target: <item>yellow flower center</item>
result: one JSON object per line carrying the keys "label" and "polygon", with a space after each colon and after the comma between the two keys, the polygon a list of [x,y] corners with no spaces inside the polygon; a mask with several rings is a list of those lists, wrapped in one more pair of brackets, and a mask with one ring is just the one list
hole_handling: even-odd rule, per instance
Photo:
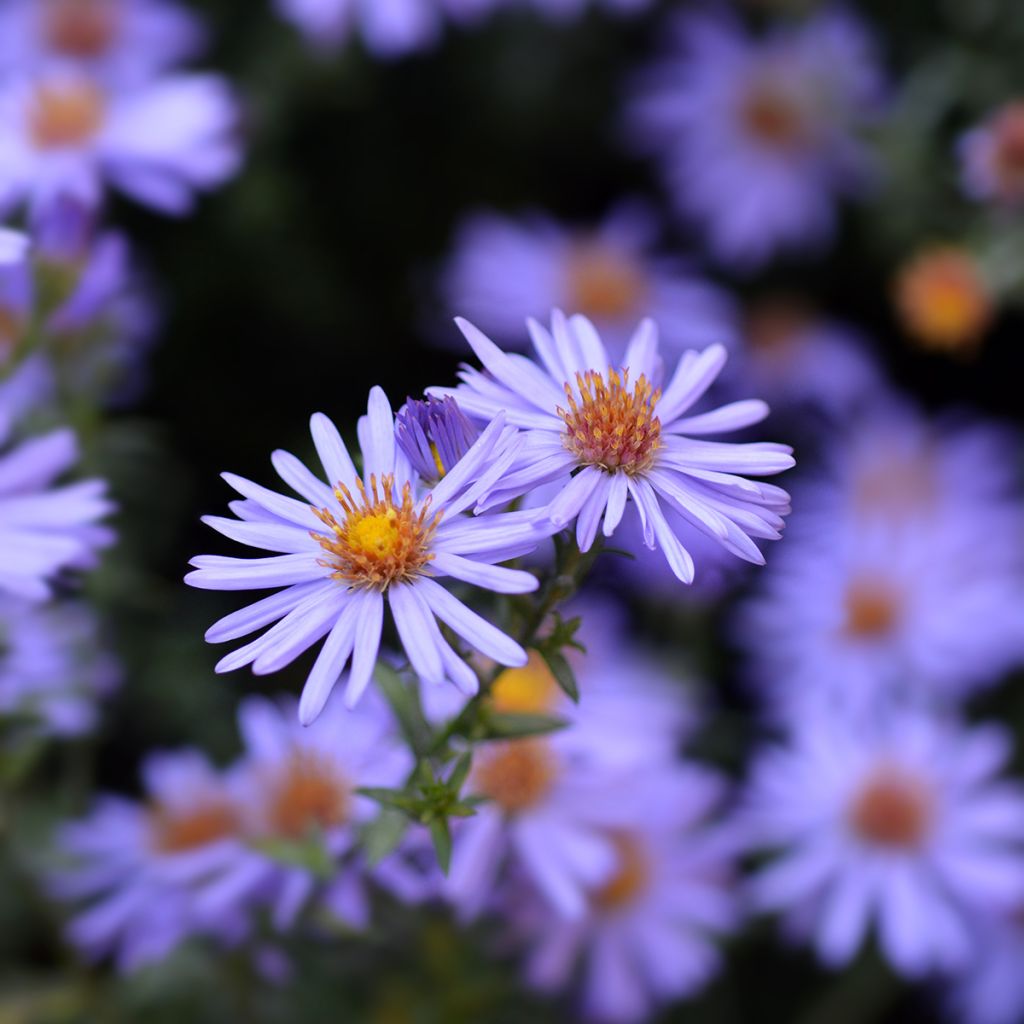
{"label": "yellow flower center", "polygon": [[236,809],[227,801],[222,799],[211,799],[188,812],[175,811],[159,806],[154,809],[151,817],[153,845],[157,851],[164,853],[178,853],[196,849],[238,833],[241,825]]}
{"label": "yellow flower center", "polygon": [[849,825],[859,837],[873,844],[894,848],[911,849],[919,846],[927,836],[933,819],[932,797],[921,781],[896,771],[880,771],[869,778],[855,795],[848,812]]}
{"label": "yellow flower center", "polygon": [[945,350],[963,350],[977,343],[986,330],[993,316],[993,304],[988,289],[974,260],[965,252],[950,248],[940,248],[923,253],[904,269],[897,280],[896,298],[905,329],[926,347]]}
{"label": "yellow flower center", "polygon": [[371,476],[369,493],[361,481],[357,483],[358,495],[354,495],[345,485],[339,484],[334,493],[344,514],[338,517],[328,509],[313,509],[314,513],[332,532],[327,535],[311,533],[330,557],[322,563],[332,570],[332,576],[355,587],[385,589],[393,583],[408,582],[421,575],[433,556],[429,549],[432,538],[441,517],[441,511],[429,519],[429,498],[416,509],[409,482],[403,486],[400,504],[394,498],[395,487],[393,475],[385,475],[379,485],[375,476]]}
{"label": "yellow flower center", "polygon": [[46,42],[51,49],[65,56],[82,59],[96,58],[106,53],[114,41],[118,26],[117,12],[113,0],[44,0],[45,6],[43,29]]}
{"label": "yellow flower center", "polygon": [[608,881],[591,895],[591,902],[599,910],[612,911],[624,908],[636,900],[646,888],[650,880],[649,863],[638,839],[626,833],[619,833],[612,836],[618,857],[618,866],[616,871]]}
{"label": "yellow flower center", "polygon": [[846,632],[853,636],[866,639],[879,638],[891,632],[901,618],[902,606],[901,596],[895,589],[881,581],[871,580],[854,580],[845,594]]}
{"label": "yellow flower center", "polygon": [[29,132],[33,145],[40,150],[50,150],[80,146],[92,140],[102,127],[105,114],[105,100],[100,90],[90,82],[43,84],[38,86],[29,106]]}
{"label": "yellow flower center", "polygon": [[593,319],[620,319],[633,314],[642,307],[648,287],[642,268],[626,254],[597,240],[580,241],[571,248],[565,270],[566,278],[567,304],[572,311],[582,313]]}
{"label": "yellow flower center", "polygon": [[557,682],[541,655],[532,649],[529,653],[529,660],[527,666],[506,669],[496,679],[491,690],[490,699],[495,709],[504,713],[537,714],[551,711],[560,691]]}
{"label": "yellow flower center", "polygon": [[311,828],[327,829],[343,824],[348,818],[351,802],[351,787],[341,778],[327,758],[310,751],[296,751],[290,760],[282,777],[272,789],[269,819],[274,833],[298,840],[309,833]]}
{"label": "yellow flower center", "polygon": [[474,791],[492,800],[507,814],[516,814],[539,804],[549,793],[557,776],[556,761],[547,744],[540,739],[523,739],[488,744],[477,752],[477,763],[474,768]]}
{"label": "yellow flower center", "polygon": [[660,390],[654,389],[642,374],[631,388],[626,368],[621,375],[610,367],[606,377],[594,371],[575,376],[581,399],[577,400],[568,382],[564,386],[569,408],[556,410],[566,423],[563,444],[582,464],[596,466],[608,472],[622,471],[630,475],[641,474],[651,467],[655,453],[660,446],[661,424],[653,410],[661,396]]}

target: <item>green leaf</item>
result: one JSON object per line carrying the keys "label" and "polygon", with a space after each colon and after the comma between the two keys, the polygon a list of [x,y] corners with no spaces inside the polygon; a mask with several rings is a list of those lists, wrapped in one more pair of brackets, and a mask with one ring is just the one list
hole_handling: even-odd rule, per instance
{"label": "green leaf", "polygon": [[472,761],[472,753],[469,750],[460,756],[448,779],[448,785],[453,794],[457,796],[460,792],[465,782],[471,767]]}
{"label": "green leaf", "polygon": [[337,866],[323,842],[321,833],[311,833],[308,838],[297,840],[271,837],[255,841],[253,845],[267,856],[282,864],[306,869],[322,880],[335,877]]}
{"label": "green leaf", "polygon": [[398,810],[385,808],[363,831],[362,845],[370,866],[374,867],[390,855],[402,840],[410,824],[409,818]]}
{"label": "green leaf", "polygon": [[372,787],[361,787],[356,789],[356,792],[385,806],[396,808],[413,814],[419,809],[421,802],[417,797],[412,796],[403,790]]}
{"label": "green leaf", "polygon": [[491,712],[485,720],[490,732],[489,738],[518,738],[548,734],[565,728],[568,724],[565,720],[554,716],[535,714]]}
{"label": "green leaf", "polygon": [[574,672],[570,664],[563,654],[557,651],[541,649],[540,653],[562,691],[575,703],[579,703],[579,691]]}
{"label": "green leaf", "polygon": [[451,837],[447,818],[436,818],[430,822],[429,829],[440,868],[443,874],[447,875],[449,870],[451,854]]}
{"label": "green leaf", "polygon": [[431,733],[431,729],[424,716],[420,702],[418,691],[414,685],[408,685],[391,666],[382,661],[378,661],[374,670],[375,680],[388,701],[395,715],[406,741],[415,753],[423,752]]}

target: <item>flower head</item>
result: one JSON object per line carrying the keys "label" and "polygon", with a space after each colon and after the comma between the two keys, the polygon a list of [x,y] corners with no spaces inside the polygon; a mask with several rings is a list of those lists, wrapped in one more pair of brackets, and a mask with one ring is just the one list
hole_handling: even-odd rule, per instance
{"label": "flower head", "polygon": [[1018,206],[1024,199],[1024,101],[1014,100],[995,111],[983,122],[966,133],[960,140],[959,151],[961,157],[963,186],[969,195],[978,200],[990,200],[1008,206]]}
{"label": "flower head", "polygon": [[206,523],[233,540],[280,554],[252,560],[210,556],[196,558],[186,582],[208,590],[285,589],[219,621],[206,634],[211,643],[237,639],[276,622],[272,629],[220,661],[221,673],[249,664],[258,675],[278,670],[326,635],[327,639],[308,678],[298,712],[306,724],[319,715],[333,686],[351,660],[346,700],[353,706],[368,685],[380,648],[385,604],[390,609],[403,647],[416,673],[427,682],[451,681],[468,694],[479,687],[475,672],[440,633],[438,619],[471,645],[503,665],[525,664],[528,656],[521,646],[459,601],[436,581],[448,577],[501,593],[525,593],[538,587],[534,575],[495,565],[532,549],[543,534],[535,513],[511,513],[477,517],[465,515],[513,464],[521,442],[498,416],[434,487],[425,486],[396,440],[393,415],[382,390],[371,391],[368,413],[358,424],[365,469],[360,478],[336,427],[321,413],[312,418],[311,429],[328,485],[287,452],[274,452],[273,463],[280,477],[304,499],[289,498],[228,473],[224,479],[247,500],[233,504],[238,520],[207,516]]}
{"label": "flower head", "polygon": [[789,497],[778,487],[755,483],[738,474],[773,475],[794,465],[788,446],[764,443],[734,444],[698,440],[703,435],[741,429],[763,419],[768,409],[762,401],[741,401],[699,415],[687,415],[720,373],[727,356],[721,345],[685,353],[663,387],[656,326],[647,320],[636,331],[619,366],[614,365],[594,327],[581,315],[568,319],[555,312],[550,333],[533,320],[528,325],[539,364],[517,355],[507,355],[470,323],[457,321],[486,372],[463,368],[458,389],[431,389],[436,394],[454,394],[468,414],[483,420],[504,413],[509,423],[526,429],[526,440],[512,471],[498,482],[485,501],[492,506],[554,481],[563,484],[546,509],[552,525],[560,529],[576,518],[576,540],[584,552],[592,546],[603,516],[605,537],[614,534],[631,498],[639,515],[648,548],[660,547],[677,577],[688,584],[694,576],[693,560],[672,529],[664,510],[674,511],[739,557],[762,564],[763,557],[751,538],[778,538]]}
{"label": "flower head", "polygon": [[479,437],[479,430],[464,414],[454,399],[449,397],[442,399],[429,397],[424,401],[409,399],[396,416],[397,442],[415,470],[424,481],[439,481],[466,454]]}
{"label": "flower head", "polygon": [[780,851],[780,856],[753,878],[753,895],[760,908],[783,911],[812,942],[823,961],[837,967],[852,959],[872,925],[876,926],[883,953],[897,971],[910,977],[955,968],[969,961],[973,948],[972,927],[977,917],[1020,896],[1024,882],[1024,790],[995,776],[1010,754],[1008,738],[996,728],[963,729],[943,720],[907,714],[891,715],[881,727],[861,728],[829,709],[801,727],[790,742],[761,754],[753,770],[747,818],[754,846]]}
{"label": "flower head", "polygon": [[861,192],[870,177],[868,155],[855,130],[869,113],[879,90],[879,73],[872,45],[862,24],[846,13],[830,10],[808,19],[797,28],[782,28],[760,40],[751,40],[737,22],[720,15],[690,14],[678,17],[672,37],[673,52],[659,63],[637,85],[630,112],[635,136],[644,148],[659,156],[668,187],[681,214],[702,224],[712,251],[722,262],[741,268],[757,267],[783,248],[821,245],[834,232],[834,197]]}

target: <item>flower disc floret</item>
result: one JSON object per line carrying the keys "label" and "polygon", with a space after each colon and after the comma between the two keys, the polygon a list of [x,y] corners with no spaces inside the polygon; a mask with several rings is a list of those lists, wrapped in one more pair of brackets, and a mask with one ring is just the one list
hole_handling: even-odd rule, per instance
{"label": "flower disc floret", "polygon": [[47,44],[58,53],[72,58],[87,59],[100,57],[108,51],[117,37],[118,23],[117,10],[111,0],[51,0],[46,5],[44,20],[44,34]]}
{"label": "flower disc floret", "polygon": [[92,82],[77,81],[62,83],[41,83],[36,89],[29,108],[29,133],[36,150],[51,150],[83,146],[98,134],[104,124],[106,103],[102,92]]}
{"label": "flower disc floret", "polygon": [[621,374],[610,367],[606,375],[590,370],[575,375],[580,398],[578,402],[568,381],[564,388],[569,407],[556,410],[566,423],[565,446],[585,465],[592,465],[609,472],[621,471],[633,475],[644,472],[652,466],[655,454],[661,443],[661,424],[654,411],[661,394],[642,374],[630,389],[628,367]]}
{"label": "flower disc floret", "polygon": [[356,483],[356,496],[344,483],[339,483],[334,492],[344,514],[341,521],[328,509],[314,509],[315,514],[331,531],[330,535],[312,534],[330,557],[323,563],[332,569],[332,576],[355,587],[383,589],[396,582],[410,582],[420,575],[434,556],[430,551],[430,543],[442,516],[440,510],[431,518],[429,496],[417,509],[409,481],[402,486],[400,503],[395,500],[395,483],[393,475],[384,475],[379,486],[375,475],[371,475],[369,490],[360,479]]}

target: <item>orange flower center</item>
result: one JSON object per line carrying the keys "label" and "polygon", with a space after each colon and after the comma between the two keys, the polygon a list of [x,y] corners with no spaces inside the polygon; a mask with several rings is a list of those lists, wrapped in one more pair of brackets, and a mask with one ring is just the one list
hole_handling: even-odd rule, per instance
{"label": "orange flower center", "polygon": [[855,482],[855,500],[860,512],[869,515],[880,514],[901,518],[911,514],[930,511],[935,505],[938,486],[935,463],[931,452],[926,450],[912,459],[881,456],[871,469],[863,472]]}
{"label": "orange flower center", "polygon": [[302,838],[313,828],[325,829],[341,825],[347,820],[351,803],[351,788],[326,758],[308,751],[296,751],[290,760],[283,777],[273,788],[269,815],[271,826],[276,833],[294,839]]}
{"label": "orange flower center", "polygon": [[897,280],[896,293],[897,302],[906,330],[927,347],[948,350],[962,349],[976,343],[985,332],[993,316],[992,298],[975,262],[967,253],[951,248],[942,248],[922,253],[904,269]]}
{"label": "orange flower center", "polygon": [[474,769],[474,789],[480,794],[492,800],[506,813],[514,814],[539,804],[550,791],[557,776],[556,761],[544,740],[525,739],[491,744],[477,754],[478,762]]}
{"label": "orange flower center", "polygon": [[89,81],[76,83],[42,84],[37,87],[29,108],[29,133],[34,146],[40,150],[71,148],[85,144],[97,135],[103,124],[105,109],[105,100],[99,89]]}
{"label": "orange flower center", "polygon": [[567,304],[572,311],[582,313],[593,319],[619,319],[636,312],[642,306],[648,285],[642,270],[629,256],[597,240],[580,241],[571,248],[566,267]]}
{"label": "orange flower center", "polygon": [[864,639],[876,639],[889,633],[896,625],[901,615],[902,607],[900,596],[892,587],[876,580],[858,580],[851,583],[845,595],[846,630],[849,635]]}
{"label": "orange flower center", "polygon": [[919,780],[894,772],[883,772],[874,775],[863,785],[854,798],[848,812],[849,822],[853,830],[861,839],[877,845],[910,850],[920,845],[926,837],[933,819],[933,809],[930,794]]}
{"label": "orange flower center", "polygon": [[564,386],[569,408],[556,410],[566,423],[563,444],[582,464],[596,466],[608,472],[622,471],[630,475],[641,474],[651,467],[655,453],[660,446],[661,423],[653,412],[662,392],[653,388],[643,375],[630,388],[627,369],[619,373],[609,367],[606,377],[594,371],[575,375],[581,399],[577,400],[568,382]]}
{"label": "orange flower center", "polygon": [[196,849],[238,833],[240,825],[238,813],[226,800],[212,799],[185,813],[158,806],[153,812],[153,844],[158,851],[164,853],[178,853]]}
{"label": "orange flower center", "polygon": [[741,121],[752,138],[763,145],[780,150],[791,150],[800,147],[807,140],[808,130],[805,112],[795,100],[776,85],[762,82],[751,89],[743,99],[740,110]]}
{"label": "orange flower center", "polygon": [[794,343],[811,325],[813,321],[810,309],[799,299],[786,296],[778,296],[764,299],[751,308],[746,322],[746,335],[751,348],[760,355],[785,355]]}
{"label": "orange flower center", "polygon": [[358,480],[358,497],[340,482],[334,492],[343,512],[340,519],[326,509],[313,509],[314,513],[331,531],[329,535],[311,534],[330,556],[322,563],[332,570],[332,576],[355,587],[385,589],[393,583],[408,582],[421,575],[433,556],[429,549],[442,512],[429,519],[429,497],[416,511],[409,482],[403,486],[400,503],[396,503],[393,475],[384,475],[379,486],[375,476],[370,477],[370,491]]}
{"label": "orange flower center", "polygon": [[44,34],[47,44],[55,51],[66,56],[81,59],[96,58],[106,53],[114,41],[118,26],[117,14],[113,0],[46,0],[46,10],[44,14]]}
{"label": "orange flower center", "polygon": [[633,902],[646,888],[650,880],[650,872],[647,858],[638,839],[627,834],[616,834],[613,838],[618,856],[618,867],[615,873],[602,887],[592,894],[592,903],[598,909],[604,911],[612,911],[624,908]]}
{"label": "orange flower center", "polygon": [[536,650],[530,650],[527,666],[505,669],[496,679],[490,692],[490,701],[496,710],[503,713],[536,714],[550,712],[560,692],[557,682],[543,658]]}

